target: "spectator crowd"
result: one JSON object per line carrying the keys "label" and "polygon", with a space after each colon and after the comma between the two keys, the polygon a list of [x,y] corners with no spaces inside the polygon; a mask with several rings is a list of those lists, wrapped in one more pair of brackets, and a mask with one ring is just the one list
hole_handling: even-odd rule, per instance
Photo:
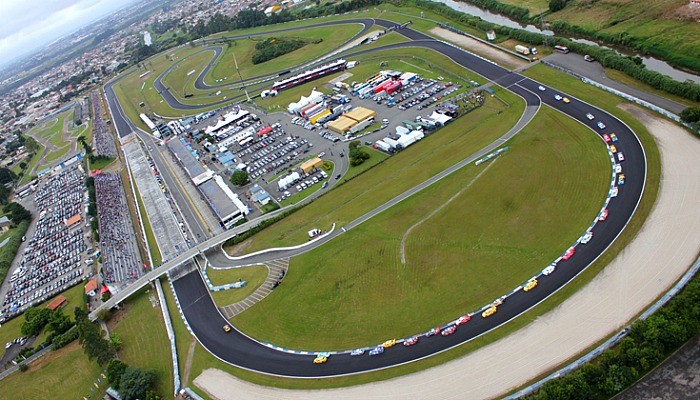
{"label": "spectator crowd", "polygon": [[94,116],[93,123],[94,142],[96,154],[99,156],[104,156],[114,158],[117,156],[117,151],[111,131],[109,130],[101,113],[100,99],[99,92],[96,90],[92,92],[91,101]]}
{"label": "spectator crowd", "polygon": [[2,317],[6,318],[22,312],[31,306],[42,302],[82,280],[84,272],[81,264],[82,254],[86,249],[82,225],[82,208],[88,203],[84,182],[85,176],[80,166],[68,168],[48,179],[36,193],[36,203],[38,215],[35,230],[21,256],[21,260],[10,280],[10,287],[2,303]]}
{"label": "spectator crowd", "polygon": [[106,284],[127,283],[136,280],[143,274],[143,270],[133,226],[131,221],[121,177],[117,174],[102,173],[94,176],[95,191],[100,239],[100,245],[103,263],[103,274]]}

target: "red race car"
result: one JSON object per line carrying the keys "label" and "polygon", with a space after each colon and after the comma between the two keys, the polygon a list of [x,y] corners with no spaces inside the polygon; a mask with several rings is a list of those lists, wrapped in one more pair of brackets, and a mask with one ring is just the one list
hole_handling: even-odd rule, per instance
{"label": "red race car", "polygon": [[600,213],[599,220],[600,221],[605,221],[607,219],[608,215],[608,211],[609,210],[605,209]]}
{"label": "red race car", "polygon": [[460,317],[453,323],[457,326],[463,325],[464,324],[470,321],[470,319],[471,319],[469,315],[465,315]]}
{"label": "red race car", "polygon": [[440,333],[441,332],[441,328],[439,326],[437,327],[432,329],[425,335],[428,337],[436,335]]}
{"label": "red race car", "polygon": [[575,248],[571,247],[566,251],[562,257],[563,260],[569,260],[575,253]]}
{"label": "red race car", "polygon": [[419,340],[418,336],[415,336],[408,339],[404,340],[403,345],[407,347],[416,344]]}
{"label": "red race car", "polygon": [[448,336],[452,334],[456,331],[457,327],[454,325],[450,325],[450,326],[446,328],[441,332],[442,336]]}

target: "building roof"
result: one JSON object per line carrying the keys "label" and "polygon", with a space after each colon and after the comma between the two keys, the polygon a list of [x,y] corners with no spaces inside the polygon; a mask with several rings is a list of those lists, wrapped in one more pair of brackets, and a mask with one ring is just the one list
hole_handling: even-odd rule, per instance
{"label": "building roof", "polygon": [[98,286],[97,283],[96,279],[90,279],[86,285],[85,286],[85,293],[87,294],[96,290]]}
{"label": "building roof", "polygon": [[55,310],[63,306],[67,303],[67,299],[62,295],[59,295],[48,304],[47,307],[50,310]]}
{"label": "building roof", "polygon": [[376,112],[372,110],[362,107],[356,107],[343,115],[346,117],[352,119],[358,122],[360,122],[372,117],[376,117]]}
{"label": "building roof", "polygon": [[3,226],[11,223],[11,222],[7,216],[2,216],[4,217],[0,217],[0,226]]}
{"label": "building roof", "polygon": [[306,161],[300,165],[300,168],[305,172],[307,172],[311,170],[315,167],[321,167],[323,164],[322,158],[316,157]]}
{"label": "building roof", "polygon": [[344,133],[358,123],[352,119],[341,116],[334,121],[333,121],[328,124],[327,127],[332,130],[339,133]]}
{"label": "building roof", "polygon": [[205,169],[200,162],[196,159],[191,150],[183,141],[184,139],[180,138],[179,140],[169,140],[167,146],[174,154],[191,179],[205,172]]}
{"label": "building roof", "polygon": [[79,214],[77,214],[65,220],[65,224],[69,227],[81,221],[81,215]]}

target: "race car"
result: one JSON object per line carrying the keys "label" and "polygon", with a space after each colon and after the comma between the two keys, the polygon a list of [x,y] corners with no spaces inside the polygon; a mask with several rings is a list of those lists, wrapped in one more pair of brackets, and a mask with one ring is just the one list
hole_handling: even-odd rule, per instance
{"label": "race car", "polygon": [[588,230],[581,238],[579,243],[586,244],[592,239],[593,235],[593,233],[589,231]]}
{"label": "race car", "polygon": [[614,164],[614,172],[618,174],[621,173],[622,173],[622,166],[619,164]]}
{"label": "race car", "polygon": [[432,329],[426,333],[427,338],[428,337],[436,335],[440,333],[441,329],[439,326],[437,327]]}
{"label": "race car", "polygon": [[589,120],[591,120],[595,119],[594,115],[590,113],[587,113],[586,116]]}
{"label": "race car", "polygon": [[370,350],[369,354],[370,356],[379,355],[383,353],[384,351],[384,347],[380,346],[377,346]]}
{"label": "race car", "polygon": [[494,306],[498,306],[502,304],[506,298],[506,296],[505,295],[495,300],[492,304]]}
{"label": "race car", "polygon": [[607,209],[603,209],[605,210],[602,210],[598,219],[600,221],[605,221],[607,218],[608,214],[608,210]]}
{"label": "race car", "polygon": [[618,152],[617,154],[618,158],[618,161],[621,162],[625,160],[625,158],[622,152]]}
{"label": "race car", "polygon": [[558,101],[562,100],[562,96],[561,96],[557,94],[557,95],[554,96],[554,98]]}
{"label": "race car", "polygon": [[418,336],[414,336],[412,337],[407,339],[403,341],[403,345],[407,347],[411,346],[415,344],[419,341],[419,337]]}
{"label": "race car", "polygon": [[611,138],[613,142],[617,142],[619,140],[615,133],[611,133],[610,135],[610,139]]}
{"label": "race car", "polygon": [[353,356],[360,356],[364,354],[365,353],[365,349],[361,348],[360,349],[356,349],[352,351],[351,351],[350,355]]}
{"label": "race car", "polygon": [[619,174],[618,177],[618,185],[624,185],[625,181],[625,175],[623,174]]}
{"label": "race car", "polygon": [[611,189],[610,194],[610,196],[614,198],[615,197],[617,197],[619,190],[617,186],[615,186]]}
{"label": "race car", "polygon": [[322,352],[317,354],[315,359],[313,361],[314,364],[321,364],[326,363],[329,357],[330,357],[330,353],[326,352]]}
{"label": "race car", "polygon": [[610,145],[610,150],[613,154],[617,153],[617,149],[615,145]]}
{"label": "race car", "polygon": [[458,326],[462,325],[470,321],[470,319],[471,319],[469,315],[464,315],[460,317],[455,321],[454,322],[455,325]]}
{"label": "race car", "polygon": [[538,85],[538,90],[540,91],[544,91],[546,90],[545,87],[540,85],[539,87]]}
{"label": "race car", "polygon": [[597,125],[601,130],[606,128],[606,125],[601,121],[600,120],[597,124]]}
{"label": "race car", "polygon": [[482,317],[485,318],[486,318],[496,313],[497,311],[497,307],[495,306],[491,306],[491,307],[487,309],[482,313]]}
{"label": "race car", "polygon": [[450,325],[441,332],[441,335],[444,336],[448,336],[452,334],[456,331],[457,327],[454,325]]}
{"label": "race car", "polygon": [[555,263],[551,264],[542,270],[542,274],[547,276],[554,272],[556,268]]}
{"label": "race car", "polygon": [[564,97],[563,100],[564,103],[570,103],[570,99],[568,97]]}
{"label": "race car", "polygon": [[537,286],[538,282],[537,279],[534,278],[530,280],[527,283],[523,288],[524,291],[527,292],[533,289]]}
{"label": "race car", "polygon": [[227,324],[226,323],[223,327],[223,330],[227,333],[231,331],[231,327]]}
{"label": "race car", "polygon": [[380,345],[384,348],[389,348],[395,345],[396,343],[396,339],[391,339],[386,341]]}
{"label": "race car", "polygon": [[610,143],[611,141],[611,139],[609,135],[607,134],[603,134],[602,136],[603,140],[607,143]]}
{"label": "race car", "polygon": [[563,260],[569,260],[575,253],[575,248],[571,247],[572,248],[567,249],[563,256],[562,257]]}

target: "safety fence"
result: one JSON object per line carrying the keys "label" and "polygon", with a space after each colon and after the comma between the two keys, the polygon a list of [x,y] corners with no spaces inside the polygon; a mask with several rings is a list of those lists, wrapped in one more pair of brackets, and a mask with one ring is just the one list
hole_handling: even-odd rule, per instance
{"label": "safety fence", "polygon": [[201,272],[204,279],[210,291],[215,292],[233,289],[241,288],[247,285],[247,281],[240,281],[232,283],[221,285],[213,285],[210,280],[206,271],[206,266],[205,268],[201,268]]}
{"label": "safety fence", "polygon": [[160,306],[165,323],[166,329],[170,343],[171,350],[171,354],[173,362],[174,392],[174,396],[176,396],[181,387],[181,383],[179,373],[179,365],[174,332],[171,319],[167,309],[165,296],[159,279],[155,279],[155,284],[158,295]]}
{"label": "safety fence", "polygon": [[639,318],[632,322],[612,337],[590,352],[564,367],[542,379],[515,393],[504,398],[504,400],[514,400],[532,394],[541,389],[543,385],[549,381],[566,375],[578,369],[602,354],[606,350],[611,348],[627,336],[631,326],[637,321],[644,320],[662,307],[686,286],[686,285],[696,274],[700,268],[700,258],[698,258],[693,265],[675,285],[661,298],[642,313]]}
{"label": "safety fence", "polygon": [[667,110],[657,106],[647,101],[638,98],[629,94],[605,85],[568,69],[551,63],[545,60],[540,61],[546,65],[561,71],[578,78],[583,82],[591,85],[635,103],[651,110],[657,112],[674,121],[679,123],[690,130],[697,133],[697,131],[690,125],[682,121],[679,116]]}

